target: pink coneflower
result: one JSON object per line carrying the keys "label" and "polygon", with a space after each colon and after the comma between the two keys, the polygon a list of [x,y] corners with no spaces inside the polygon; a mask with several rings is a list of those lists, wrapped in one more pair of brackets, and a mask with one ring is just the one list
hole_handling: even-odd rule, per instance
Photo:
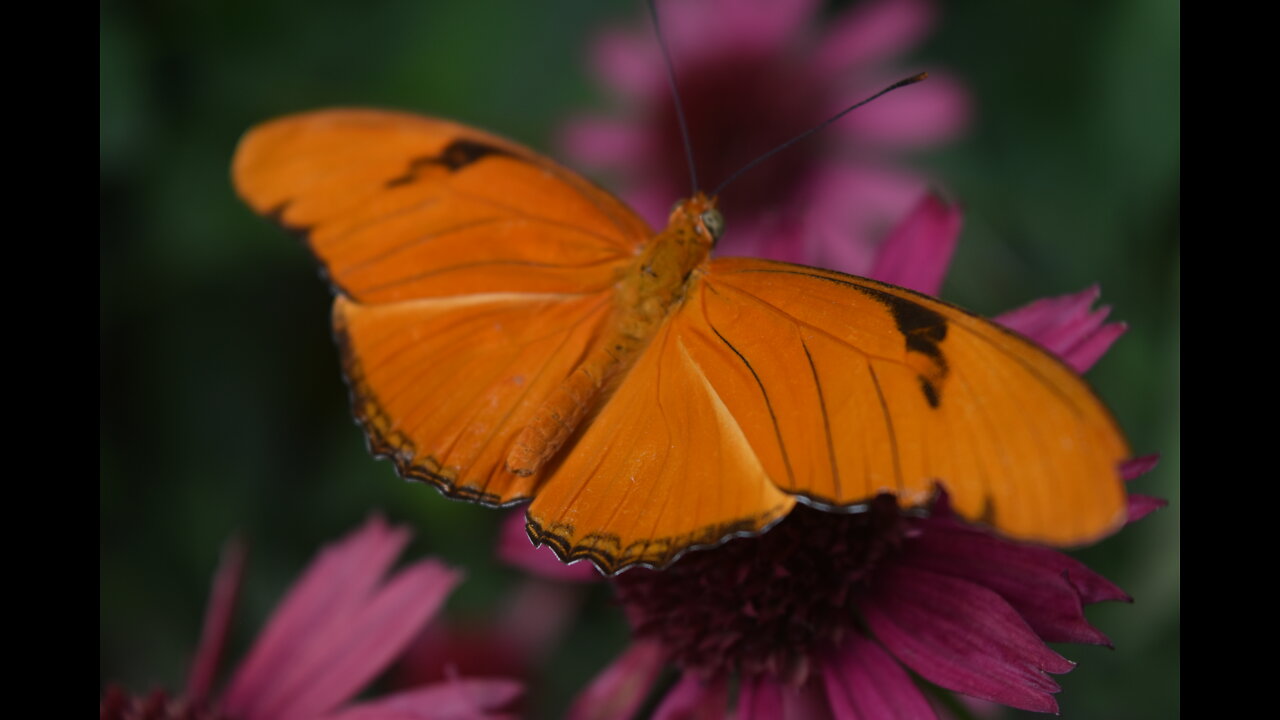
{"label": "pink coneflower", "polygon": [[241,545],[230,543],[215,578],[201,640],[190,672],[185,693],[176,697],[159,690],[144,696],[131,696],[116,686],[109,687],[100,705],[101,720],[474,720],[513,717],[499,712],[522,692],[519,684],[508,680],[451,678],[443,682],[371,700],[351,702],[356,695],[391,663],[439,608],[462,577],[435,559],[418,562],[387,577],[388,571],[410,537],[407,529],[390,527],[376,515],[357,531],[324,549],[288,592],[221,693],[212,692],[246,556]]}
{"label": "pink coneflower", "polygon": [[[632,717],[648,696],[661,668],[670,663],[682,672],[676,685],[662,698],[654,718],[725,718],[799,718],[853,720],[937,717],[909,670],[930,683],[965,695],[1028,710],[1055,713],[1057,685],[1050,676],[1070,671],[1073,664],[1046,646],[1046,641],[1109,644],[1105,635],[1086,621],[1083,606],[1106,600],[1130,600],[1122,590],[1081,563],[1055,550],[1008,540],[954,517],[943,494],[925,516],[901,511],[891,496],[876,497],[862,514],[833,514],[799,506],[772,530],[756,538],[734,540],[712,550],[690,553],[662,572],[634,569],[617,576],[614,587],[633,627],[634,643],[580,694],[569,716],[577,720]],[[959,230],[960,210],[927,196],[892,234],[874,264],[880,279],[926,292],[937,292]],[[1058,353],[1080,371],[1088,369],[1126,328],[1105,322],[1106,309],[1092,310],[1099,292],[1093,288],[1076,294],[1039,301],[996,318]],[[1155,498],[1130,495],[1131,522],[1164,504]],[[1152,468],[1156,459],[1147,456],[1127,463],[1121,472],[1128,480]]]}
{"label": "pink coneflower", "polygon": [[[875,0],[859,3],[818,30],[812,25],[819,3],[809,0],[704,0],[659,3],[686,113],[699,180],[709,191],[752,159],[908,73],[928,69],[931,80],[878,100],[742,176],[721,197],[721,207],[732,228],[716,252],[786,260],[803,253],[811,264],[866,275],[875,246],[926,189],[927,180],[894,157],[904,150],[934,145],[956,135],[969,115],[967,93],[940,68],[904,68],[893,63],[927,34],[937,12],[929,0]],[[664,226],[672,199],[690,195],[687,164],[658,45],[647,22],[630,29],[605,32],[594,46],[594,64],[604,85],[619,97],[624,120],[609,116],[580,117],[564,131],[564,150],[577,166],[610,174],[626,199],[657,227]]]}
{"label": "pink coneflower", "polygon": [[481,623],[431,622],[413,641],[392,670],[390,680],[393,687],[408,687],[442,680],[452,671],[467,676],[497,676],[518,678],[536,682],[550,655],[574,620],[585,598],[583,583],[601,581],[601,575],[588,562],[570,566],[559,562],[549,548],[533,549],[526,533],[523,510],[510,513],[499,536],[498,553],[500,558],[526,572]]}

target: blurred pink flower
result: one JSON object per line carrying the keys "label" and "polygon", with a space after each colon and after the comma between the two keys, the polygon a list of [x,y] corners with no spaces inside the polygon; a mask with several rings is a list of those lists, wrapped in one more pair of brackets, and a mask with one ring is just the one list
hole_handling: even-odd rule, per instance
{"label": "blurred pink flower", "polygon": [[452,678],[440,683],[361,702],[350,701],[394,660],[438,609],[460,580],[460,574],[435,560],[420,561],[387,578],[387,572],[409,539],[408,530],[390,527],[375,515],[359,530],[323,549],[283,599],[222,692],[215,697],[212,691],[245,561],[244,548],[236,542],[229,544],[215,578],[201,639],[183,696],[171,697],[162,690],[134,698],[116,686],[109,688],[100,705],[101,720],[139,718],[208,720],[477,720],[512,717],[499,711],[521,694],[520,684],[508,680]]}
{"label": "blurred pink flower", "polygon": [[598,581],[603,577],[590,562],[582,561],[570,565],[560,561],[549,546],[534,547],[526,531],[525,514],[523,509],[510,512],[502,525],[497,553],[500,559],[533,575],[547,579],[578,583]]}
{"label": "blurred pink flower", "polygon": [[526,572],[511,590],[505,593],[494,611],[478,623],[434,621],[428,624],[410,644],[390,673],[389,686],[403,688],[444,680],[452,673],[468,676],[500,676],[520,679],[531,687],[543,680],[542,674],[549,666],[548,660],[577,616],[586,598],[584,582],[600,581],[603,577],[589,562],[567,565],[560,562],[548,548],[534,548],[526,534],[523,511],[512,511],[504,522],[498,539],[497,554],[501,560]]}
{"label": "blurred pink flower", "polygon": [[[452,672],[466,676],[496,676],[517,678],[533,685],[547,666],[547,661],[577,616],[585,599],[585,587],[578,583],[563,583],[563,575],[544,565],[541,570],[522,577],[513,588],[504,593],[497,607],[480,622],[431,622],[414,640],[393,669],[390,678],[392,687],[408,687],[447,679]],[[533,556],[533,549],[526,536],[523,541]],[[594,580],[601,575],[588,565]]]}
{"label": "blurred pink flower", "polygon": [[[871,0],[857,4],[816,29],[817,0],[704,0],[660,3],[659,8],[689,126],[697,171],[704,190],[710,190],[752,159],[911,72],[893,63],[926,37],[938,11],[930,0]],[[930,66],[929,81],[881,98],[744,175],[725,191],[720,203],[728,224],[717,252],[793,261],[804,256],[810,264],[866,275],[876,246],[927,187],[928,181],[894,157],[902,151],[938,144],[959,134],[970,113],[968,93],[943,70]],[[652,224],[663,227],[672,201],[690,194],[687,164],[657,42],[647,22],[632,29],[605,31],[594,45],[594,65],[603,84],[617,95],[623,110],[618,116],[591,115],[577,118],[564,127],[562,145],[577,166],[611,175],[627,200]]]}
{"label": "blurred pink flower", "polygon": [[[1058,686],[1049,675],[1068,672],[1074,665],[1044,645],[1047,641],[1110,645],[1105,635],[1085,619],[1083,606],[1106,600],[1131,600],[1122,590],[1081,563],[1053,549],[1011,541],[957,519],[943,494],[925,518],[901,513],[891,495],[875,498],[863,514],[833,514],[800,506],[764,536],[733,541],[713,550],[690,553],[662,572],[633,569],[615,578],[615,587],[633,628],[634,643],[579,695],[569,715],[575,720],[632,718],[648,696],[661,669],[670,662],[682,672],[679,681],[662,699],[653,718],[725,718],[731,706],[739,720],[786,718],[857,720],[938,717],[907,669],[935,685],[976,698],[1028,710],[1056,713]],[[936,294],[960,230],[961,210],[927,195],[894,231],[874,262],[877,279]],[[1087,370],[1126,328],[1105,321],[1107,309],[1091,310],[1099,291],[1092,287],[1080,293],[1035,302],[996,319],[1054,351],[1079,371]],[[1130,494],[1130,522],[1165,504],[1160,499]],[[1120,470],[1126,481],[1152,469],[1157,458],[1149,456],[1129,461]]]}

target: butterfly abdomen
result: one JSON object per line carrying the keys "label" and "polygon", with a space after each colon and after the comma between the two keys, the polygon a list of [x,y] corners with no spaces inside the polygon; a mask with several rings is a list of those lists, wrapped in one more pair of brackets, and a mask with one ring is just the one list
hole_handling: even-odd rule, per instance
{"label": "butterfly abdomen", "polygon": [[637,339],[618,335],[609,345],[596,347],[556,389],[542,405],[532,420],[518,435],[506,462],[508,471],[520,476],[529,476],[536,472],[560,449],[600,400],[603,390],[622,369],[629,366],[642,344]]}

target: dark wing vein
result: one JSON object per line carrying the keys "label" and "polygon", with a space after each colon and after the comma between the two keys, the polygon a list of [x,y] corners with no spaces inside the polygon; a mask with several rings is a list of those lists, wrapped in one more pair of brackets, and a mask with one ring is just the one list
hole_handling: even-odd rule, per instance
{"label": "dark wing vein", "polygon": [[877,394],[889,437],[891,449],[893,455],[895,480],[900,493],[904,493],[904,485],[901,470],[898,446],[892,418],[872,363],[869,359],[867,365]]}
{"label": "dark wing vein", "polygon": [[468,221],[412,238],[392,247],[387,248],[376,254],[359,262],[348,266],[342,271],[344,276],[350,273],[364,268],[387,259],[394,255],[423,243],[449,236],[455,233],[487,225],[498,224],[509,220],[508,218],[494,217]]}
{"label": "dark wing vein", "polygon": [[767,407],[787,472],[790,485],[793,491],[796,487],[796,482],[789,457],[773,407],[764,384],[750,363],[740,351],[721,334],[711,322],[710,318],[706,316],[705,303],[703,309],[704,317],[708,325],[720,340],[735,354],[751,373],[761,391],[762,395]]}
{"label": "dark wing vein", "polygon": [[835,497],[843,497],[841,481],[834,448],[833,438],[821,383],[812,357],[806,344],[801,337],[801,344],[807,358],[817,392],[821,414],[823,421],[835,493]]}
{"label": "dark wing vein", "polygon": [[[513,207],[486,197],[472,194],[446,185],[448,191],[465,198],[506,211],[517,217],[523,218],[532,222],[568,228],[616,247],[620,239],[626,245],[627,236],[620,230],[620,238],[613,238],[582,228],[541,216],[527,214]],[[578,197],[585,197],[580,192]]]}
{"label": "dark wing vein", "polygon": [[[844,274],[849,280],[816,272],[807,272],[808,268],[781,263],[775,263],[785,267],[775,268],[750,268],[738,270],[733,273],[773,273],[799,275],[851,287],[858,291],[867,286],[874,290],[880,290],[879,284],[904,294],[894,296],[901,300],[921,304],[909,298],[913,295],[937,303],[962,315],[982,321],[984,328],[992,328],[1017,340],[1039,348],[1056,363],[1073,374],[1078,375],[1069,368],[1053,353],[1012,330],[950,303],[904,288]],[[1079,410],[1073,401],[1063,395],[1057,384],[1048,379],[1022,357],[1003,348],[990,337],[962,323],[950,322],[947,327],[957,327],[989,344],[1002,354],[1013,358],[1041,383],[1062,399],[1078,414]],[[835,274],[844,275],[833,271],[827,271]]]}
{"label": "dark wing vein", "polygon": [[[550,361],[542,364],[532,378],[527,379],[521,391],[511,402],[500,420],[491,424],[491,428],[479,448],[480,453],[484,452],[502,428],[506,426],[512,415],[547,371]],[[593,307],[577,320],[561,330],[563,337],[555,349],[549,354],[549,358],[555,358],[570,340],[575,330],[594,316],[599,308],[606,300],[602,299],[600,303]],[[522,347],[527,347],[542,340],[554,332],[525,341]],[[505,374],[520,358],[517,353],[498,375]],[[442,457],[451,452],[461,433],[447,451],[441,453]],[[485,479],[484,490],[488,489],[489,479]],[[575,363],[580,362],[580,357]]]}
{"label": "dark wing vein", "polygon": [[383,223],[414,212],[425,209],[440,203],[442,199],[438,194],[390,212],[369,218],[347,229],[341,233],[325,240],[326,246],[331,246],[346,242],[355,235]]}

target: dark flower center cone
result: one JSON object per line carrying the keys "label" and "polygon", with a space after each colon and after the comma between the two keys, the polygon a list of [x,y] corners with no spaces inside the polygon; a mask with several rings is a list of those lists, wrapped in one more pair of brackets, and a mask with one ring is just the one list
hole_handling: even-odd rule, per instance
{"label": "dark flower center cone", "polygon": [[664,571],[631,570],[616,578],[617,593],[630,613],[638,636],[659,639],[673,662],[683,669],[711,677],[735,671],[748,675],[767,673],[782,681],[803,684],[817,655],[830,651],[859,625],[856,601],[880,562],[900,547],[906,526],[892,497],[884,495],[872,501],[867,512],[848,514],[825,513],[800,505],[783,521],[761,537],[734,540],[712,550],[692,552]]}

